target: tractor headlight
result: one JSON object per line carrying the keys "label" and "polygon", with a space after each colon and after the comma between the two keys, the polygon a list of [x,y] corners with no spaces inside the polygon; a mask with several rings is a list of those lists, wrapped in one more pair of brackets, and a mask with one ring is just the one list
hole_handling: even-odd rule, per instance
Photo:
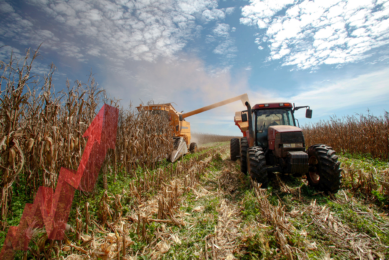
{"label": "tractor headlight", "polygon": [[302,148],[303,146],[303,144],[301,143],[293,143],[291,144],[283,144],[283,148]]}

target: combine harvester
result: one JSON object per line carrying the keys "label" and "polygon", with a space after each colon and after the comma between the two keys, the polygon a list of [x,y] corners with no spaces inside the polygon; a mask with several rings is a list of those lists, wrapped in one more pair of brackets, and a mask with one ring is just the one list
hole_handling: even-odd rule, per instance
{"label": "combine harvester", "polygon": [[166,115],[169,119],[173,132],[174,146],[174,150],[170,153],[169,160],[174,163],[179,157],[186,154],[190,152],[192,153],[196,152],[197,148],[197,144],[194,142],[190,142],[191,140],[190,123],[185,120],[185,118],[222,106],[239,100],[241,100],[244,106],[246,101],[248,103],[248,98],[247,93],[239,96],[229,99],[207,106],[185,113],[180,113],[173,107],[171,103],[159,104],[155,104],[147,106],[141,106],[136,107],[138,111],[150,111],[155,114]]}
{"label": "combine harvester", "polygon": [[236,159],[240,158],[241,170],[245,174],[249,173],[252,179],[262,184],[263,188],[267,187],[269,180],[269,175],[275,172],[283,174],[291,174],[296,177],[300,177],[306,175],[309,185],[319,190],[334,193],[338,191],[340,187],[342,177],[341,172],[340,163],[336,154],[332,147],[322,144],[316,144],[309,147],[305,151],[305,139],[301,128],[297,127],[294,115],[295,111],[302,108],[306,108],[306,118],[312,118],[312,110],[307,106],[296,107],[290,103],[285,102],[277,103],[269,103],[257,104],[251,108],[250,102],[245,102],[247,110],[236,112],[234,120],[236,125],[238,126],[243,134],[243,138],[239,139],[235,138],[230,141],[231,160],[235,161]]}

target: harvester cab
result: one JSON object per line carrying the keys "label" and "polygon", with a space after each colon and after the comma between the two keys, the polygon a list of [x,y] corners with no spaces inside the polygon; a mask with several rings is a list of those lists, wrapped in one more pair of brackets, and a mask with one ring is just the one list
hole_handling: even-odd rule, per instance
{"label": "harvester cab", "polygon": [[252,108],[249,102],[245,102],[247,110],[236,112],[234,119],[235,123],[239,128],[243,134],[243,138],[239,139],[232,139],[230,144],[231,154],[231,160],[235,160],[240,157],[241,167],[241,171],[246,174],[249,173],[251,178],[262,184],[262,187],[267,187],[269,182],[269,178],[273,173],[290,174],[299,177],[306,175],[310,185],[320,190],[336,193],[341,185],[341,173],[340,164],[334,150],[329,146],[322,144],[311,145],[307,150],[303,133],[301,128],[297,127],[294,112],[299,109],[306,108],[306,118],[312,118],[312,111],[309,106],[304,106],[296,107],[289,102],[256,104]]}
{"label": "harvester cab", "polygon": [[172,138],[174,142],[174,149],[169,156],[168,159],[172,162],[176,161],[181,156],[186,154],[190,152],[192,153],[196,152],[197,148],[197,144],[195,142],[191,142],[191,138],[190,123],[185,120],[188,117],[213,109],[236,101],[241,100],[243,105],[248,101],[248,94],[244,94],[239,96],[232,98],[207,106],[185,113],[181,113],[176,110],[171,103],[159,104],[155,104],[147,106],[141,106],[141,105],[137,107],[138,111],[149,111],[156,114],[165,114],[169,119],[173,134]]}

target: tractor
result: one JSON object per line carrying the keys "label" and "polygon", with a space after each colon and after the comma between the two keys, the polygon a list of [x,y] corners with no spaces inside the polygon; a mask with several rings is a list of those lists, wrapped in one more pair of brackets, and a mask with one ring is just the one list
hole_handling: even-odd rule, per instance
{"label": "tractor", "polygon": [[244,136],[240,140],[237,138],[231,139],[230,144],[231,160],[235,161],[240,157],[241,171],[245,174],[249,173],[250,177],[257,182],[262,184],[261,188],[267,188],[269,183],[269,177],[276,172],[283,174],[289,174],[296,177],[301,177],[306,174],[309,185],[320,191],[335,193],[339,190],[342,178],[340,164],[335,151],[330,146],[323,144],[316,144],[309,147],[305,151],[305,141],[302,129],[296,126],[296,120],[294,117],[294,112],[299,109],[306,108],[306,118],[312,118],[312,111],[309,106],[302,106],[296,107],[290,103],[285,102],[277,103],[269,103],[257,104],[252,107],[249,102],[245,102],[247,110],[236,112],[234,119],[235,123],[240,129]]}

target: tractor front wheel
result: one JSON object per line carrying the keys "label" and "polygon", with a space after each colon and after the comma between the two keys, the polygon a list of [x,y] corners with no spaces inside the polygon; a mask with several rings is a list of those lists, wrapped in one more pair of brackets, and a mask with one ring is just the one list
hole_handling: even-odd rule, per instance
{"label": "tractor front wheel", "polygon": [[240,156],[241,172],[247,175],[247,159],[248,143],[247,137],[243,137],[242,139],[241,137],[241,147]]}
{"label": "tractor front wheel", "polygon": [[240,154],[240,143],[238,138],[234,138],[230,140],[230,156],[232,161],[236,161]]}
{"label": "tractor front wheel", "polygon": [[255,147],[249,148],[248,152],[249,160],[249,165],[248,163],[250,177],[257,182],[262,184],[261,188],[268,188],[269,178],[266,165],[266,159],[262,148],[257,146]]}
{"label": "tractor front wheel", "polygon": [[329,146],[322,144],[317,144],[309,147],[307,151],[308,155],[309,171],[307,174],[307,178],[309,185],[319,190],[333,193],[337,193],[340,188],[341,184],[342,174],[341,175],[342,170],[340,167],[340,162],[338,162],[338,158],[335,151]]}

